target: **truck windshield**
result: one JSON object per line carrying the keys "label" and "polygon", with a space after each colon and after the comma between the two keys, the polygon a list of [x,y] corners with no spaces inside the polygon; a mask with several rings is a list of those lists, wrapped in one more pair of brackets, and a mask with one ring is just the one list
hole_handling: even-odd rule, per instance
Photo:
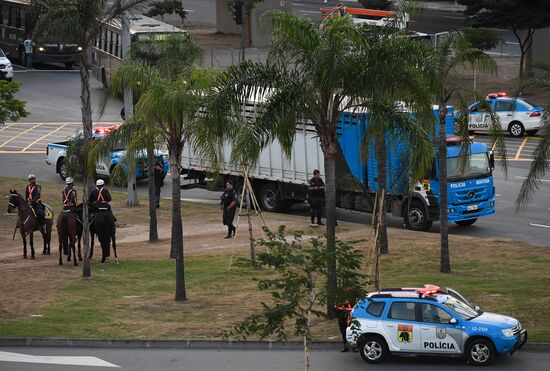
{"label": "truck windshield", "polygon": [[473,178],[485,175],[489,175],[491,171],[488,157],[486,153],[475,154],[467,155],[465,160],[464,156],[452,157],[447,159],[447,178],[451,179],[452,178]]}
{"label": "truck windshield", "polygon": [[469,320],[478,316],[479,313],[462,301],[450,296],[443,304],[444,305],[451,310],[460,317],[465,320]]}

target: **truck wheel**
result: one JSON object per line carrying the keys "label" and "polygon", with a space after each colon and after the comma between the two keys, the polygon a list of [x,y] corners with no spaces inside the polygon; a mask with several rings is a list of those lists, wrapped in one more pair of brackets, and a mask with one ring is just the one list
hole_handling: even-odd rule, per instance
{"label": "truck wheel", "polygon": [[525,130],[523,125],[519,122],[518,121],[515,121],[511,122],[508,128],[508,130],[512,136],[516,137],[520,137],[524,135]]}
{"label": "truck wheel", "polygon": [[409,207],[407,211],[404,215],[404,222],[407,228],[411,230],[422,231],[428,231],[432,225],[432,221],[428,220],[428,215],[425,208],[422,203],[417,200],[412,200]]}
{"label": "truck wheel", "polygon": [[389,352],[387,345],[383,338],[379,336],[373,335],[367,335],[360,340],[358,345],[358,349],[363,360],[368,363],[373,364],[382,362]]}
{"label": "truck wheel", "polygon": [[473,218],[475,219],[471,219],[460,221],[454,222],[459,226],[464,227],[472,225],[477,221],[477,218]]}
{"label": "truck wheel", "polygon": [[260,198],[259,202],[262,209],[266,211],[273,212],[279,211],[281,207],[281,201],[278,195],[278,189],[276,185],[268,183],[261,188],[260,193]]}
{"label": "truck wheel", "polygon": [[491,364],[494,360],[495,356],[495,352],[494,348],[492,344],[489,340],[482,338],[478,338],[471,341],[466,348],[466,352],[465,353],[467,362],[477,366],[487,366]]}
{"label": "truck wheel", "polygon": [[57,167],[57,171],[59,174],[62,180],[65,180],[68,176],[68,172],[67,167],[64,160],[64,157],[62,157],[58,159]]}

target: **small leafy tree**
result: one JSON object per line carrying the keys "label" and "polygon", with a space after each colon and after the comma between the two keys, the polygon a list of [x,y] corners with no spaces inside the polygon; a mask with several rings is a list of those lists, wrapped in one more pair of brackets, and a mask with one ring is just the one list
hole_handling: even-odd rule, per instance
{"label": "small leafy tree", "polygon": [[334,258],[337,262],[336,274],[340,290],[337,295],[341,301],[346,296],[350,299],[363,297],[364,277],[360,272],[362,254],[354,248],[352,243],[336,240],[336,251],[330,251],[326,249],[324,238],[311,238],[307,244],[303,243],[299,232],[295,232],[289,242],[286,235],[285,226],[280,226],[276,234],[267,228],[263,228],[268,239],[260,239],[258,245],[268,248],[269,253],[258,253],[258,266],[274,268],[278,273],[277,277],[261,280],[258,285],[260,291],[271,291],[272,303],[261,302],[261,311],[251,315],[231,329],[221,334],[225,339],[234,336],[244,339],[248,336],[256,334],[262,339],[275,334],[279,340],[286,341],[290,333],[303,339],[304,349],[304,362],[305,370],[309,370],[309,360],[308,343],[311,339],[312,318],[323,318],[327,316],[322,309],[326,303],[327,297],[325,280],[328,261]]}
{"label": "small leafy tree", "polygon": [[11,82],[0,80],[0,125],[4,125],[6,120],[16,121],[29,115],[25,108],[25,102],[15,98],[15,95],[19,90],[22,84],[18,82]]}
{"label": "small leafy tree", "polygon": [[160,16],[164,22],[164,14],[175,14],[179,16],[181,20],[181,26],[183,27],[185,19],[186,19],[187,13],[184,9],[181,2],[178,0],[166,0],[162,1],[156,2],[152,4],[151,9],[144,15],[151,17]]}
{"label": "small leafy tree", "polygon": [[[465,14],[470,17],[474,24],[478,26],[489,27],[497,27],[511,29],[517,40],[521,49],[519,77],[522,78],[524,73],[525,60],[533,43],[533,35],[539,29],[550,26],[550,2],[547,0],[508,0],[504,1],[484,0],[459,0],[458,2],[466,6]],[[529,69],[529,61],[527,65]]]}

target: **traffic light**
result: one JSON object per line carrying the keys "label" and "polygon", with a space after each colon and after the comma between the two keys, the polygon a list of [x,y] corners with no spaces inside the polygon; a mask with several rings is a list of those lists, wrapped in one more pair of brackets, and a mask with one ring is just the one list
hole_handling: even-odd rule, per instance
{"label": "traffic light", "polygon": [[241,0],[235,0],[233,7],[233,18],[236,24],[238,25],[242,25],[243,23],[243,1]]}

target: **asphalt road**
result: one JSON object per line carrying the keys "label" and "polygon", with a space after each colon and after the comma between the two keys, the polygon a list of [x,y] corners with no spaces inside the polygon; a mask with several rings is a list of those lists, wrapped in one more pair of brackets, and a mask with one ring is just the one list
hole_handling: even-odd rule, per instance
{"label": "asphalt road", "polygon": [[[0,128],[0,175],[25,179],[30,172],[35,173],[39,181],[52,182],[62,187],[63,182],[53,168],[45,164],[45,144],[50,141],[62,140],[79,128],[80,115],[79,103],[79,78],[76,72],[37,71],[23,72],[17,71],[14,79],[23,83],[20,96],[27,101],[27,106],[32,115],[23,123],[18,123],[13,127]],[[509,152],[509,164],[507,178],[499,167],[494,172],[497,193],[496,202],[497,211],[494,216],[482,219],[469,228],[461,228],[453,224],[450,228],[450,233],[454,234],[487,237],[507,238],[548,246],[550,238],[550,175],[546,176],[533,202],[524,210],[516,212],[514,204],[523,179],[527,175],[533,151],[538,141],[537,137],[532,137],[519,139],[508,137],[506,141]],[[214,203],[219,199],[220,193],[198,188],[182,190],[182,199],[199,199]],[[361,214],[344,210],[338,210],[338,220],[368,223],[371,218],[369,214]],[[115,100],[111,100],[102,121],[120,121],[118,115],[122,103]],[[91,80],[94,113],[98,110],[98,103],[101,96],[100,85]],[[306,225],[308,212],[306,203],[296,206],[292,212],[303,217]],[[171,196],[171,180],[167,177],[161,195],[167,198]],[[399,218],[389,217],[390,226],[403,228],[403,221]],[[142,195],[147,193],[147,181],[140,181],[137,188]],[[434,223],[431,233],[438,233],[438,223]],[[489,138],[478,135],[478,140],[488,142]]]}
{"label": "asphalt road", "polygon": [[[3,352],[40,356],[76,356],[96,357],[117,366],[122,370],[143,371],[161,370],[212,371],[216,370],[231,371],[246,371],[303,370],[303,352],[299,350],[244,350],[176,349],[109,349],[87,348],[60,348],[2,347],[0,351],[0,360]],[[458,358],[410,357],[393,357],[378,365],[367,365],[360,357],[358,353],[342,353],[332,350],[313,350],[310,355],[311,369],[316,371],[349,370],[437,370],[445,369],[458,370],[472,370],[472,366],[466,365],[463,360]],[[499,358],[491,368],[497,370],[536,371],[550,369],[550,353],[520,351],[511,357]],[[107,370],[112,368],[67,365],[13,362],[0,362],[0,369],[4,371],[13,371],[20,370],[31,371],[35,370],[46,371],[79,370],[77,371]]]}

